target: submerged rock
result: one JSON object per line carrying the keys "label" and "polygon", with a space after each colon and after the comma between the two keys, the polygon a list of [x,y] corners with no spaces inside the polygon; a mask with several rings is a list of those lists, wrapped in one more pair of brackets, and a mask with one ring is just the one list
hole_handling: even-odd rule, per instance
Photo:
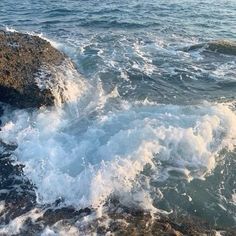
{"label": "submerged rock", "polygon": [[227,40],[218,40],[214,41],[211,41],[207,43],[197,44],[184,48],[184,51],[188,52],[191,51],[199,49],[203,49],[220,53],[228,55],[235,55],[236,57],[236,42]]}
{"label": "submerged rock", "polygon": [[[39,107],[43,105],[49,106],[54,104],[55,99],[51,90],[46,87],[38,86],[38,83],[42,84],[44,79],[45,80],[55,77],[55,67],[60,66],[67,58],[64,54],[53,48],[49,42],[39,37],[21,33],[0,31],[0,102],[7,103],[19,108]],[[46,73],[42,72],[46,67]],[[37,76],[39,80],[35,80]]]}

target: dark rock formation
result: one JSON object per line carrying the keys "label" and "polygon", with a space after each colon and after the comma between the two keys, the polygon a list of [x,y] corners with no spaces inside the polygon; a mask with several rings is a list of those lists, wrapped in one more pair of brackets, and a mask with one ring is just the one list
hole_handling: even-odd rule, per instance
{"label": "dark rock formation", "polygon": [[53,72],[50,68],[61,65],[66,58],[64,54],[52,47],[50,43],[39,37],[20,33],[0,31],[0,102],[4,102],[19,108],[38,107],[45,105],[54,105],[54,97],[49,88],[40,89],[37,85],[35,78],[44,66],[47,68],[47,72],[44,77],[41,77],[40,80],[47,79],[53,76]]}
{"label": "dark rock formation", "polygon": [[184,51],[188,52],[189,51],[198,50],[196,49],[201,49],[201,48],[205,50],[216,52],[228,55],[232,55],[236,56],[236,42],[227,40],[215,40],[217,41],[213,41],[206,43],[198,44],[194,45],[184,48]]}
{"label": "dark rock formation", "polygon": [[4,202],[4,209],[0,213],[0,224],[7,224],[13,219],[31,210],[34,206],[36,202],[36,196],[33,185],[30,182],[23,174],[23,165],[17,164],[12,160],[11,155],[17,147],[16,145],[3,143],[0,139],[0,203]]}

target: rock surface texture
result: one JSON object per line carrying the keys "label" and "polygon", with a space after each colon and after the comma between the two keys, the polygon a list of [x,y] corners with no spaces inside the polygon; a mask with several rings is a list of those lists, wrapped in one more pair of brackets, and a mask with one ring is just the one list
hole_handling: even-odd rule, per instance
{"label": "rock surface texture", "polygon": [[39,107],[43,105],[49,106],[54,104],[54,97],[50,89],[39,87],[35,78],[42,72],[42,68],[47,68],[47,73],[40,77],[40,80],[48,79],[55,76],[50,68],[61,65],[66,58],[64,54],[53,48],[49,42],[39,37],[15,32],[10,32],[0,31],[0,102],[7,103],[19,108]]}

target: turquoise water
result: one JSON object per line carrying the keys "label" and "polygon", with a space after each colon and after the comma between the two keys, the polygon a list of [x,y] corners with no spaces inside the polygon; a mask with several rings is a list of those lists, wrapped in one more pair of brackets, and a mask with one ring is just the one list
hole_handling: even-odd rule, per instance
{"label": "turquoise water", "polygon": [[[178,212],[191,214],[209,222],[214,226],[223,227],[232,227],[236,225],[236,180],[235,171],[236,163],[234,147],[236,136],[234,129],[236,122],[235,108],[236,90],[236,56],[200,49],[184,52],[184,47],[219,39],[236,40],[236,4],[235,0],[205,1],[198,0],[192,1],[179,0],[163,1],[100,1],[62,0],[26,1],[0,0],[0,25],[2,29],[38,34],[52,41],[54,45],[71,57],[92,93],[83,95],[86,102],[77,102],[80,117],[60,115],[60,119],[64,119],[66,127],[60,125],[58,130],[52,130],[53,144],[58,148],[54,151],[60,158],[53,162],[60,174],[67,175],[75,180],[65,182],[50,169],[50,174],[54,173],[56,177],[51,179],[51,187],[40,185],[43,178],[39,180],[34,176],[28,175],[39,190],[40,202],[52,202],[61,196],[71,204],[77,205],[77,202],[83,202],[83,206],[97,204],[96,193],[99,195],[101,191],[90,194],[88,189],[81,188],[81,184],[85,183],[92,188],[96,186],[91,173],[80,176],[86,166],[93,166],[93,171],[99,171],[108,179],[121,179],[110,186],[112,181],[105,182],[102,189],[109,185],[109,191],[101,195],[107,198],[114,194],[123,199],[127,194],[134,201],[137,192],[141,192],[140,198],[145,199],[147,192],[151,200],[146,200],[152,207],[170,212]],[[32,160],[36,158],[39,162],[46,157],[46,165],[50,152],[45,151],[44,155],[35,156],[42,146],[41,142],[30,145],[34,148],[32,156],[28,155],[30,148],[25,150],[25,140],[20,139],[16,142],[23,143],[17,154],[20,162],[31,168],[35,167]],[[125,169],[122,161],[131,166],[138,165],[132,177],[124,175]],[[65,194],[58,188],[53,188],[61,181],[69,190]],[[36,118],[36,125],[40,123],[38,130],[46,128],[42,125],[42,116]],[[23,124],[23,130],[16,129],[11,132],[20,137],[25,130]],[[132,187],[122,192],[126,180]],[[108,171],[115,172],[118,165],[123,170],[113,175]],[[66,159],[66,165],[62,166],[59,162]],[[46,169],[42,172],[48,177],[49,173]],[[15,115],[26,120],[25,115]],[[35,135],[30,133],[31,137],[34,141]],[[50,149],[50,145],[43,147]]]}

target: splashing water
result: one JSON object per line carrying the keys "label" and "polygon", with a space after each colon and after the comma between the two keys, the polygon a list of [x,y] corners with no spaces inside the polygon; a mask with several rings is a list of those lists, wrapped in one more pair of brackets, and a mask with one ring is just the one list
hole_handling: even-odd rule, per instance
{"label": "splashing water", "polygon": [[[11,157],[16,163],[24,165],[23,172],[33,184],[37,195],[37,204],[53,204],[59,199],[66,206],[72,205],[77,208],[92,207],[102,216],[107,203],[114,199],[118,199],[122,206],[146,210],[153,213],[157,211],[188,213],[206,220],[214,226],[234,226],[236,217],[235,192],[235,138],[236,133],[235,94],[236,88],[235,77],[236,65],[234,56],[198,48],[194,45],[220,39],[234,40],[236,31],[234,26],[236,6],[234,1],[210,1],[207,5],[202,1],[164,1],[141,3],[134,1],[106,2],[84,1],[61,1],[57,3],[50,1],[46,4],[23,1],[21,5],[17,5],[10,0],[0,2],[0,26],[8,25],[8,30],[24,32],[46,38],[56,47],[70,56],[80,72],[75,71],[74,66],[67,60],[64,65],[53,69],[57,77],[41,82],[48,68],[44,65],[36,76],[39,88],[51,88],[58,104],[50,108],[42,107],[38,110],[14,110],[10,107],[5,107],[0,134],[0,139],[5,143],[18,145]],[[33,211],[28,214],[20,216],[0,233],[12,234],[18,232],[30,214],[34,215]],[[54,235],[54,230],[49,227],[44,230],[43,235]],[[78,235],[77,228],[72,225],[71,234]],[[189,51],[182,50],[192,45],[195,50]],[[6,204],[2,201],[0,209],[3,213]],[[11,225],[21,225],[17,228],[13,229]],[[66,227],[60,232],[65,232]]]}
{"label": "splashing water", "polygon": [[[134,104],[121,101],[117,93],[105,94],[97,88],[97,96],[92,95],[82,78],[78,79],[79,83],[69,79],[76,75],[74,71],[70,71],[70,67],[63,66],[59,75],[60,87],[64,77],[67,79],[62,92],[69,102],[67,104],[48,109],[44,108],[34,111],[18,110],[6,113],[3,117],[4,124],[0,133],[0,137],[4,142],[18,144],[15,153],[19,162],[25,164],[24,172],[37,187],[38,202],[52,203],[59,198],[63,198],[67,204],[72,204],[81,208],[89,206],[96,207],[105,204],[106,200],[112,195],[118,196],[125,204],[134,204],[154,210],[148,188],[142,189],[139,177],[147,164],[151,165],[155,178],[168,178],[168,172],[173,169],[183,173],[188,180],[195,178],[202,178],[216,167],[218,153],[224,148],[233,149],[235,142],[235,127],[236,115],[227,104],[213,104],[207,103],[194,106],[186,106],[138,103]],[[115,110],[111,105],[113,98],[119,106]],[[54,93],[58,93],[58,87],[53,85]],[[157,166],[157,162],[163,163],[163,167]],[[94,107],[99,109],[94,114]]]}

